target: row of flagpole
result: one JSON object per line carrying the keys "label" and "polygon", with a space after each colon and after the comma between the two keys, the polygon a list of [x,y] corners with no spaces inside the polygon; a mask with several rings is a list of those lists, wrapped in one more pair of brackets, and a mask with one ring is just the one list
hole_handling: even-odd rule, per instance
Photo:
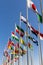
{"label": "row of flagpole", "polygon": [[[42,50],[41,50],[41,42],[40,42],[40,38],[38,36],[39,48],[38,48],[38,52],[39,52],[39,65],[42,65]],[[26,25],[26,32],[28,32],[28,7],[27,7],[27,0],[26,0],[26,20],[27,20],[27,25]],[[29,65],[28,46],[27,46],[27,65]],[[33,58],[31,54],[32,52],[30,51],[30,57],[31,57],[31,65],[33,65],[33,61],[32,62]],[[40,33],[40,23],[38,22],[38,29]],[[26,34],[26,43],[28,43],[28,39]],[[21,65],[19,64],[19,59],[18,59],[18,65]],[[20,26],[21,26],[21,20],[20,20]],[[20,41],[19,41],[19,45],[20,45]],[[13,65],[14,63],[10,64]],[[41,8],[41,11],[42,11],[42,8]],[[20,13],[20,16],[21,16],[21,13]],[[42,21],[43,21],[43,18],[42,18]],[[30,34],[31,34],[31,31],[30,31]],[[39,3],[42,4],[42,3]],[[19,57],[20,57],[20,54]],[[40,1],[41,2],[41,1]],[[41,5],[40,5],[41,6]],[[43,16],[42,16],[43,17]]]}
{"label": "row of flagpole", "polygon": [[[38,38],[39,46],[38,50],[39,48],[38,53],[39,51],[39,65],[42,65],[42,55],[41,44],[39,36]],[[42,17],[42,23],[43,21],[43,17],[42,6],[42,0],[40,0],[40,6]],[[27,10],[26,13],[27,19],[26,17],[28,23],[28,7],[26,6],[27,7],[26,10]],[[38,29],[40,33],[40,23],[38,21]],[[27,50],[27,65],[29,65],[28,62],[28,47]],[[31,58],[31,65],[33,64],[32,59],[32,55]],[[27,25],[27,29],[28,31],[28,27]],[[31,35],[31,30],[30,33]],[[27,3],[27,0],[26,1]],[[26,38],[26,40],[27,40],[27,39]],[[30,53],[30,55],[31,55],[31,54]]]}

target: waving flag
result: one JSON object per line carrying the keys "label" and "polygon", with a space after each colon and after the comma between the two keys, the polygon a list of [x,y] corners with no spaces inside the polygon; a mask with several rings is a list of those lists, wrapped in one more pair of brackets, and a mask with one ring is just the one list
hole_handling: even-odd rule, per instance
{"label": "waving flag", "polygon": [[31,26],[31,30],[35,35],[39,36],[42,41],[43,39],[43,34],[36,30]]}
{"label": "waving flag", "polygon": [[28,8],[30,8],[37,12],[37,9],[35,5],[31,0],[27,0],[27,4]]}
{"label": "waving flag", "polygon": [[39,23],[43,23],[42,20],[42,16],[39,14],[37,9],[35,5],[31,0],[27,0],[27,4],[28,8],[29,8],[33,9],[36,13],[39,21],[41,22]]}
{"label": "waving flag", "polygon": [[20,39],[20,43],[26,46],[25,42],[21,37]]}
{"label": "waving flag", "polygon": [[26,36],[32,41],[34,42],[32,43],[35,43],[38,47],[38,41],[36,40],[32,37],[26,32],[24,33],[29,35]]}
{"label": "waving flag", "polygon": [[21,15],[20,17],[21,21],[23,21],[26,25],[27,23],[29,28],[30,26],[29,22],[28,24],[26,18],[25,17]]}
{"label": "waving flag", "polygon": [[16,31],[22,38],[24,35],[24,30],[18,26],[16,26]]}
{"label": "waving flag", "polygon": [[22,18],[21,18],[23,22],[25,21],[26,23],[27,25],[28,23],[28,27],[29,29],[30,27],[31,32],[37,36],[39,36],[41,41],[42,39],[43,41],[43,34],[33,28],[29,23],[29,21],[27,24],[27,22],[23,19],[26,17]]}
{"label": "waving flag", "polygon": [[12,41],[9,37],[8,46],[12,45],[10,46],[15,46],[14,42],[12,42]]}
{"label": "waving flag", "polygon": [[27,46],[32,50],[33,50],[33,46],[28,42]]}
{"label": "waving flag", "polygon": [[23,21],[26,25],[27,23],[27,22],[26,18],[21,15],[20,17],[21,21]]}
{"label": "waving flag", "polygon": [[14,42],[11,42],[13,41],[9,38],[7,45],[7,48],[11,50],[14,50],[14,46],[15,46]]}
{"label": "waving flag", "polygon": [[28,8],[29,8],[33,9],[36,13],[39,21],[41,22],[39,23],[43,23],[42,20],[42,16],[39,14],[37,9],[35,5],[31,0],[27,0],[27,4]]}
{"label": "waving flag", "polygon": [[9,44],[8,49],[13,50],[14,50],[14,47],[10,45]]}
{"label": "waving flag", "polygon": [[14,40],[19,41],[19,39],[14,33],[13,31],[12,34],[13,35],[11,35],[13,39],[16,39]]}
{"label": "waving flag", "polygon": [[26,50],[25,50],[20,46],[21,51],[20,54],[22,57],[25,53],[26,55]]}

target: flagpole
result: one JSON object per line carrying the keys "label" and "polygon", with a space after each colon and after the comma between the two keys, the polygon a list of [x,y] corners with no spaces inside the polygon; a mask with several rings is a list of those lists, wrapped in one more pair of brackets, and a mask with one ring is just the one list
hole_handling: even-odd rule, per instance
{"label": "flagpole", "polygon": [[30,51],[30,55],[31,61],[31,65],[33,65],[33,61],[31,60],[33,60],[32,55],[32,51]]}
{"label": "flagpole", "polygon": [[[19,40],[19,54],[18,55],[19,56],[19,59],[18,59],[18,65],[20,65],[19,62],[21,62],[19,60],[20,59],[20,40]],[[21,26],[21,19],[20,19],[20,25],[19,26]],[[21,16],[21,12],[20,12],[20,16]],[[19,36],[21,36],[19,35]],[[20,33],[19,33],[20,34]],[[19,37],[20,38],[20,37]]]}
{"label": "flagpole", "polygon": [[[26,21],[27,19],[26,30],[28,34],[28,9],[27,4],[27,0],[26,1]],[[29,61],[28,52],[28,45],[27,47],[27,65],[29,65]],[[26,35],[26,41],[28,44],[28,39]]]}
{"label": "flagpole", "polygon": [[[20,28],[21,26],[21,11],[20,13]],[[23,57],[20,58],[21,60],[21,62]],[[22,65],[22,62],[21,63],[21,65]]]}
{"label": "flagpole", "polygon": [[[33,50],[30,50],[30,53],[31,65],[35,65],[33,63],[33,55],[32,57],[33,53],[32,54]],[[31,43],[32,43],[30,39],[29,41]],[[30,34],[31,36],[31,32],[30,30]]]}
{"label": "flagpole", "polygon": [[[42,54],[41,45],[40,36],[39,38],[40,34],[39,34],[38,38],[39,46],[39,65],[42,65]],[[40,33],[40,24],[40,23],[38,23],[38,28]]]}
{"label": "flagpole", "polygon": [[[39,41],[38,39],[39,43],[39,64],[42,65],[42,55],[41,44],[40,37],[39,39],[40,34],[39,35],[38,37]],[[42,0],[40,0],[40,6],[42,17],[42,23],[43,21],[43,17],[42,6]],[[38,27],[40,33],[40,31],[40,23],[38,21]]]}

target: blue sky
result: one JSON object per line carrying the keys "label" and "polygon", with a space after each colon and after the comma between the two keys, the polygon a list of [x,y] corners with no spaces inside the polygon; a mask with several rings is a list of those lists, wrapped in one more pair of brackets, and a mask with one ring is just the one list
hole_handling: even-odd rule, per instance
{"label": "blue sky", "polygon": [[[8,40],[8,39],[11,35],[11,31],[14,31],[15,29],[15,22],[18,26],[20,22],[20,12],[22,12],[22,14],[25,18],[26,16],[26,0],[17,0],[19,1],[15,0],[0,0],[0,65],[2,65],[2,58],[4,49],[7,44]],[[38,30],[38,22],[36,14],[30,9],[28,9],[28,19],[30,23],[34,28]],[[35,46],[35,44],[33,44],[34,48],[34,55],[33,53],[34,57],[34,65],[38,65],[39,65],[38,60],[39,62],[38,57],[38,48],[39,47]],[[35,4],[40,14],[41,14],[40,5],[40,1],[38,0],[34,1],[36,0],[32,0]],[[42,30],[43,24],[40,24],[40,32],[43,33],[43,28]],[[25,31],[27,29],[25,27],[27,26],[23,23],[21,25],[22,28],[25,28]],[[42,48],[43,50],[43,41],[41,41]],[[37,39],[33,34],[31,35]],[[43,9],[43,4],[42,7]],[[25,60],[26,62],[26,57]],[[43,1],[42,0],[42,2],[43,2]],[[43,52],[43,51],[42,50],[42,52]],[[37,61],[37,64],[36,63]]]}

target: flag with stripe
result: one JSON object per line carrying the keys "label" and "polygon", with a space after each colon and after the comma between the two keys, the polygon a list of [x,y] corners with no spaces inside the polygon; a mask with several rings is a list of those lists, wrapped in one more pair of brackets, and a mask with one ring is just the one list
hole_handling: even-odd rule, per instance
{"label": "flag with stripe", "polygon": [[33,44],[34,42],[38,47],[38,41],[36,40],[32,37],[26,32],[24,33],[28,35],[27,36],[32,42],[33,40]]}
{"label": "flag with stripe", "polygon": [[37,30],[35,30],[31,25],[31,31],[37,36],[39,36],[40,40],[43,40],[43,34],[41,33]]}
{"label": "flag with stripe", "polygon": [[22,38],[24,35],[24,31],[21,27],[17,26],[16,27],[16,31]]}
{"label": "flag with stripe", "polygon": [[15,46],[14,42],[11,42],[13,41],[9,38],[7,46],[8,49],[13,50],[14,50],[14,46]]}
{"label": "flag with stripe", "polygon": [[11,37],[17,41],[19,42],[19,38],[16,36],[14,32],[12,32]]}

